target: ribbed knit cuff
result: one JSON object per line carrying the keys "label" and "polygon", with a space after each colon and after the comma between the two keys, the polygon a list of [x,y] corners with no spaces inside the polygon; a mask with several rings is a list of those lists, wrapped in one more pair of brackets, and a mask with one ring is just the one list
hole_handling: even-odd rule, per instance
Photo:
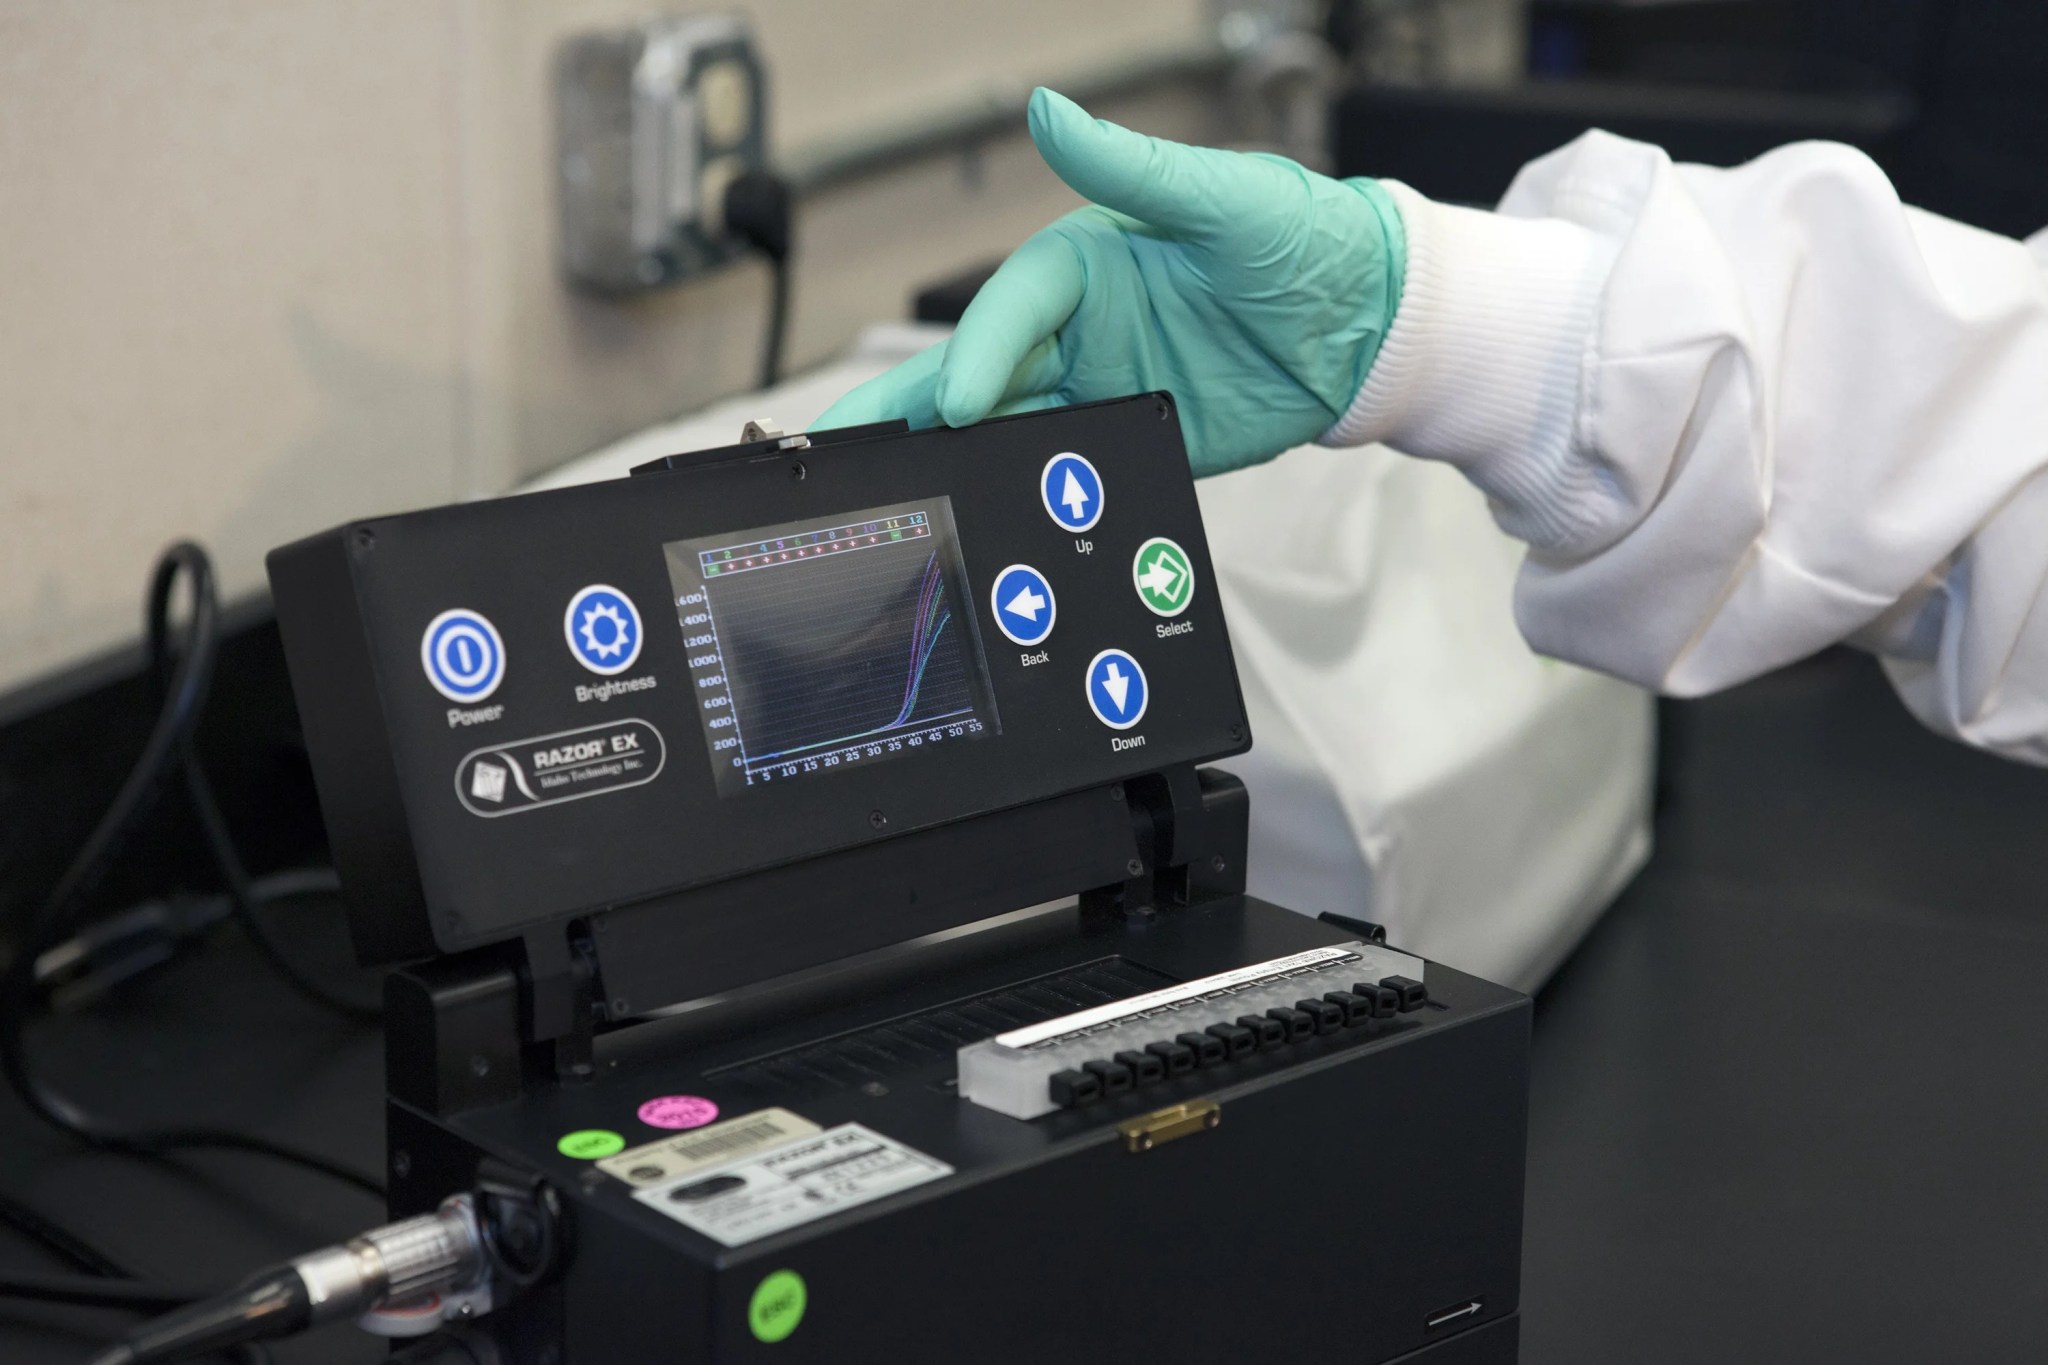
{"label": "ribbed knit cuff", "polygon": [[1403,216],[1408,241],[1405,283],[1398,312],[1366,381],[1342,418],[1320,438],[1324,445],[1349,446],[1381,440],[1409,454],[1453,463],[1500,505],[1501,522],[1512,532],[1539,544],[1563,538],[1581,519],[1591,469],[1571,459],[1576,416],[1600,298],[1612,261],[1611,248],[1587,228],[1556,219],[1528,219],[1439,204],[1396,182],[1384,182]]}

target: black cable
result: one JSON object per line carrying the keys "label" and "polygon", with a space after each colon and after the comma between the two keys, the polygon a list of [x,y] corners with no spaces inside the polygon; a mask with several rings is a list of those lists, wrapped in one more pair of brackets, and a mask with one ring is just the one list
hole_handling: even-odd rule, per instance
{"label": "black cable", "polygon": [[792,284],[794,208],[792,187],[785,179],[769,171],[749,171],[735,178],[725,191],[723,219],[727,230],[762,253],[771,266],[770,294],[759,388],[771,387],[781,379]]}
{"label": "black cable", "polygon": [[199,819],[211,855],[225,883],[236,918],[272,970],[302,996],[321,1007],[350,1020],[373,1023],[382,1019],[380,1006],[350,999],[337,993],[302,970],[288,955],[258,915],[258,897],[217,803],[188,733],[181,747],[181,762],[186,788]]}
{"label": "black cable", "polygon": [[[35,1078],[26,1051],[25,1031],[35,998],[35,964],[42,952],[73,934],[88,908],[88,897],[184,757],[209,687],[219,639],[219,604],[210,561],[198,545],[183,541],[165,550],[153,575],[147,600],[146,627],[150,658],[163,698],[159,716],[127,778],[32,922],[0,983],[0,1074],[36,1116],[88,1146],[131,1154],[158,1155],[177,1150],[203,1148],[245,1151],[316,1171],[381,1198],[384,1190],[375,1179],[341,1162],[249,1134],[197,1126],[152,1130],[125,1129],[94,1115]],[[191,601],[188,621],[174,647],[170,626],[170,598],[180,576],[188,580]]]}
{"label": "black cable", "polygon": [[0,1272],[0,1297],[27,1299],[43,1303],[126,1308],[150,1312],[161,1312],[181,1308],[204,1296],[203,1290],[116,1277]]}
{"label": "black cable", "polygon": [[128,1269],[91,1244],[25,1203],[5,1194],[0,1194],[0,1221],[42,1245],[57,1256],[90,1275],[121,1278],[130,1275]]}
{"label": "black cable", "polygon": [[[84,1276],[44,1275],[7,1272],[0,1274],[0,1299],[21,1299],[32,1303],[154,1312],[176,1310],[202,1296],[197,1292],[158,1283]],[[225,1354],[244,1365],[271,1365],[274,1357],[260,1343],[244,1343],[230,1348]]]}
{"label": "black cable", "polygon": [[[171,961],[182,946],[203,936],[219,922],[236,914],[236,899],[224,892],[205,896],[177,895],[149,900],[92,921],[74,935],[39,955],[35,969],[37,984],[51,1008],[60,1014],[83,1008]],[[339,878],[332,868],[287,869],[248,881],[246,901],[255,909],[298,898],[339,894]],[[371,1003],[342,999],[349,1011],[369,1011]],[[259,917],[250,917],[267,937],[271,932]]]}
{"label": "black cable", "polygon": [[759,386],[764,389],[777,385],[782,377],[793,268],[790,260],[786,256],[770,259],[770,295]]}
{"label": "black cable", "polygon": [[314,1306],[303,1278],[291,1268],[260,1273],[230,1293],[185,1303],[133,1329],[122,1341],[93,1358],[92,1365],[141,1365],[145,1362],[180,1360],[199,1354],[226,1351],[264,1339],[272,1340],[301,1331],[313,1321]]}

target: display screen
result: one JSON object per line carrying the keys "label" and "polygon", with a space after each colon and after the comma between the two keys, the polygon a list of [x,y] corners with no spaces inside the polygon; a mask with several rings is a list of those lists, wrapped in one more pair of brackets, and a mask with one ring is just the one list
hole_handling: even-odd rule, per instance
{"label": "display screen", "polygon": [[668,544],[664,547],[697,702],[721,795],[891,758],[999,731],[999,727],[947,497]]}

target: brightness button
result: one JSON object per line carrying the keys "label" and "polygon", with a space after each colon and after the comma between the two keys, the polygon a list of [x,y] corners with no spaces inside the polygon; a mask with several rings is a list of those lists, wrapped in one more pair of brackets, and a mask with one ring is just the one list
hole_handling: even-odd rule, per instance
{"label": "brightness button", "polygon": [[592,584],[572,596],[564,617],[564,633],[571,651],[586,670],[608,677],[624,672],[637,662],[643,642],[642,619],[631,599],[617,589],[603,584]]}

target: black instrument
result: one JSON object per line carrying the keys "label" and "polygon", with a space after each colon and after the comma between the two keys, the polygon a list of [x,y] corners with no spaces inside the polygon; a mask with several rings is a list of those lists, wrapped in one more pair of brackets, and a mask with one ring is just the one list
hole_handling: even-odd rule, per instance
{"label": "black instrument", "polygon": [[1529,1011],[1522,996],[1244,896],[1248,804],[1241,784],[1205,765],[1252,742],[1172,400],[1148,395],[946,431],[880,426],[794,436],[751,428],[739,446],[660,461],[628,479],[360,522],[276,551],[270,565],[285,645],[360,955],[400,963],[387,994],[393,1212],[422,1215],[482,1180],[521,1189],[558,1218],[530,1271],[464,1297],[462,1349],[525,1365],[764,1360],[1276,1359],[1313,1350],[1367,1361],[1506,1362],[1515,1359]]}

